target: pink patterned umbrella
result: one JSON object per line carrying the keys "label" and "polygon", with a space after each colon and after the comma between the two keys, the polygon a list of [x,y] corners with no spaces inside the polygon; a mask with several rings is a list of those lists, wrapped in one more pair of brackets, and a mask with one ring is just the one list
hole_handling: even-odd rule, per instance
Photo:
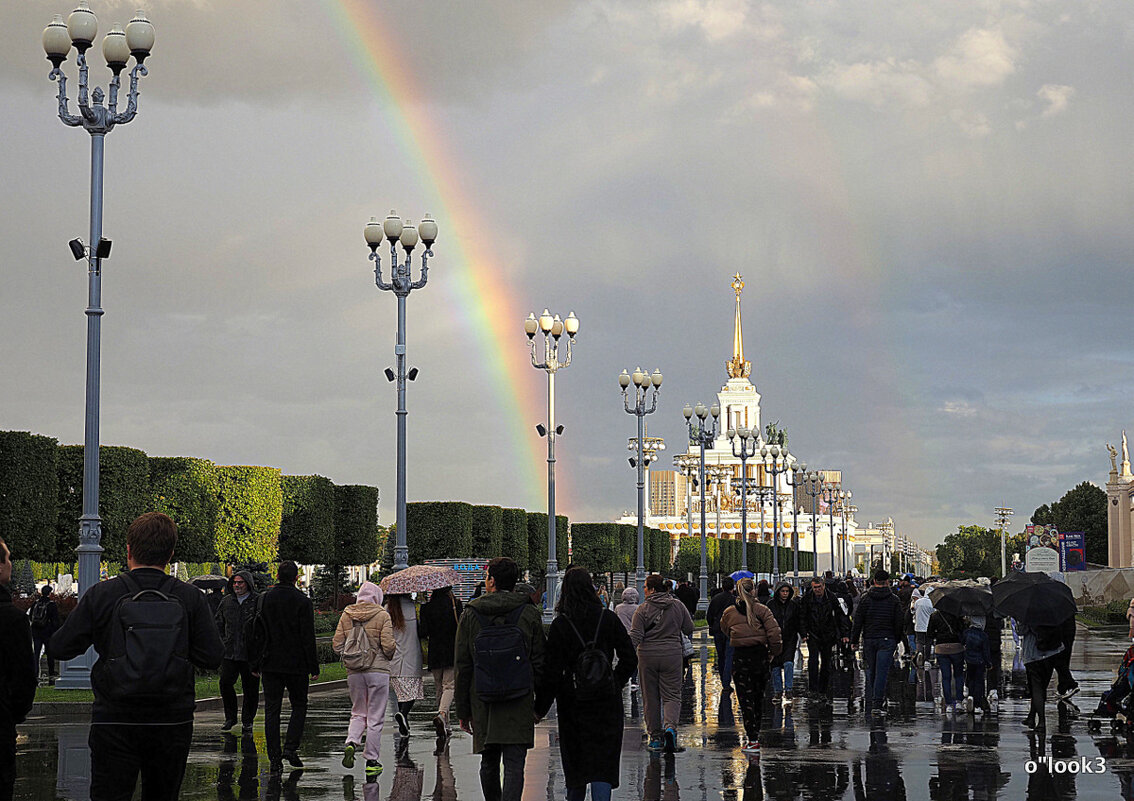
{"label": "pink patterned umbrella", "polygon": [[446,566],[416,565],[391,574],[384,578],[379,584],[385,595],[404,594],[429,591],[458,584],[462,581],[462,576],[456,571]]}

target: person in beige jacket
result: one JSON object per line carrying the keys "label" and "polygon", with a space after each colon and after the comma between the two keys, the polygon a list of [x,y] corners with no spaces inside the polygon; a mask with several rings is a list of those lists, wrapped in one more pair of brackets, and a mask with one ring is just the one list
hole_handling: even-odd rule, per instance
{"label": "person in beige jacket", "polygon": [[771,610],[758,601],[756,587],[751,578],[740,579],[736,586],[737,600],[722,613],[720,623],[721,632],[727,635],[733,651],[732,677],[735,684],[747,740],[742,750],[748,754],[758,754],[762,704],[766,685],[770,672],[769,663],[782,649],[781,630]]}
{"label": "person in beige jacket", "polygon": [[666,589],[665,579],[661,575],[653,574],[647,577],[645,585],[645,601],[637,607],[632,618],[630,637],[637,650],[639,678],[645,723],[649,734],[648,750],[673,752],[684,750],[678,746],[676,728],[680,711],[683,658],[683,636],[692,636],[693,621],[686,607]]}
{"label": "person in beige jacket", "polygon": [[[367,581],[362,584],[355,603],[347,606],[342,613],[332,641],[333,650],[342,656],[346,650],[347,662],[363,662],[356,666],[348,665],[347,681],[352,703],[351,715],[342,764],[348,769],[354,766],[354,755],[365,731],[366,739],[364,753],[367,777],[378,776],[383,768],[378,760],[383,726],[389,694],[389,660],[395,653],[395,641],[393,627],[389,614],[382,605],[383,593],[377,585]],[[371,649],[365,656],[353,653],[347,649],[348,639],[356,625],[363,627]]]}

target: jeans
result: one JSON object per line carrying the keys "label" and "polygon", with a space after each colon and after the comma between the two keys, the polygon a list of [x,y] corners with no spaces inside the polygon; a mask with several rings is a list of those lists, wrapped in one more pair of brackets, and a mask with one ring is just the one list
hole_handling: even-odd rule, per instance
{"label": "jeans", "polygon": [[771,668],[771,673],[773,692],[777,694],[790,693],[793,685],[794,663],[790,658],[779,664],[773,664]]}
{"label": "jeans", "polygon": [[141,779],[141,797],[147,801],[178,801],[192,737],[193,723],[167,725],[91,724],[88,740],[91,757],[90,801],[131,801],[139,775]]}
{"label": "jeans", "polygon": [[878,705],[884,702],[889,671],[893,661],[896,643],[893,637],[863,639],[863,658],[867,699]]}
{"label": "jeans", "polygon": [[946,706],[950,706],[963,696],[964,685],[963,652],[951,654],[936,654],[941,673],[942,692]]}
{"label": "jeans", "polygon": [[729,642],[727,635],[722,634],[714,635],[714,642],[716,651],[717,667],[720,678],[722,689],[730,688],[732,677],[733,650]]}
{"label": "jeans", "polygon": [[[592,801],[609,801],[612,793],[612,784],[605,782],[593,782],[590,784],[591,790],[591,797]],[[578,787],[567,788],[567,801],[584,801],[586,794],[586,785]]]}
{"label": "jeans", "polygon": [[[484,747],[481,754],[480,779],[484,801],[521,801],[524,782],[524,767],[526,759],[527,746],[519,744],[489,744]],[[501,784],[500,771],[501,761],[503,761],[503,788]]]}
{"label": "jeans", "polygon": [[256,716],[259,701],[260,681],[252,672],[247,661],[224,659],[221,664],[219,680],[219,688],[224,708],[226,721],[237,721],[237,699],[235,689],[235,684],[238,676],[241,682],[243,698],[241,721],[244,725],[252,725]]}
{"label": "jeans", "polygon": [[291,706],[291,713],[282,750],[290,752],[297,751],[301,740],[307,711],[309,678],[306,674],[297,674],[266,672],[261,675],[265,700],[265,736],[267,753],[270,763],[279,763],[282,759],[280,740],[280,722],[283,694],[286,688]]}

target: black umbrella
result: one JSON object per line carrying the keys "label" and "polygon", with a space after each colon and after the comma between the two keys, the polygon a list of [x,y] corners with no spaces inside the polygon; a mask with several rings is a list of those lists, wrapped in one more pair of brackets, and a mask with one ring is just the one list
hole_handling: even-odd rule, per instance
{"label": "black umbrella", "polygon": [[986,586],[942,586],[931,591],[929,596],[935,608],[941,611],[958,617],[969,616],[987,616],[991,613],[993,606],[993,595]]}
{"label": "black umbrella", "polygon": [[225,589],[228,585],[229,580],[223,576],[211,575],[202,575],[190,579],[189,583],[202,590],[219,589]]}
{"label": "black umbrella", "polygon": [[1056,581],[1046,574],[1038,572],[1015,572],[992,586],[993,604],[996,611],[1004,617],[1011,617],[1029,626],[1056,625],[1064,622],[1075,615],[1077,608],[1072,592],[1066,584]]}

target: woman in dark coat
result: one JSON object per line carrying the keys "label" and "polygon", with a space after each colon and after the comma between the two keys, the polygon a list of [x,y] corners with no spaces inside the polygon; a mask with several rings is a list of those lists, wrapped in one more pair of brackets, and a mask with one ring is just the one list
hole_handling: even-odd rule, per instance
{"label": "woman in dark coat", "polygon": [[439,738],[449,736],[449,711],[454,697],[455,682],[454,654],[457,625],[462,612],[461,602],[454,596],[451,586],[432,591],[429,601],[422,606],[419,613],[418,632],[420,639],[428,642],[428,667],[434,679],[439,708],[432,722]]}
{"label": "woman in dark coat", "polygon": [[[625,723],[621,691],[637,667],[637,657],[628,633],[616,614],[602,607],[587,570],[572,567],[564,575],[555,619],[550,627],[546,647],[544,673],[537,689],[535,710],[538,717],[546,715],[554,700],[558,703],[560,749],[568,801],[583,801],[590,783],[592,801],[609,801],[612,789],[618,786],[623,733]],[[607,657],[613,667],[613,680],[608,696],[585,701],[577,699],[573,680],[576,661],[591,640]]]}
{"label": "woman in dark coat", "polygon": [[767,603],[781,629],[783,648],[779,654],[772,658],[771,667],[773,690],[773,703],[783,702],[789,706],[792,702],[794,664],[799,633],[799,602],[794,596],[794,589],[788,582],[781,582],[777,586],[775,595]]}

